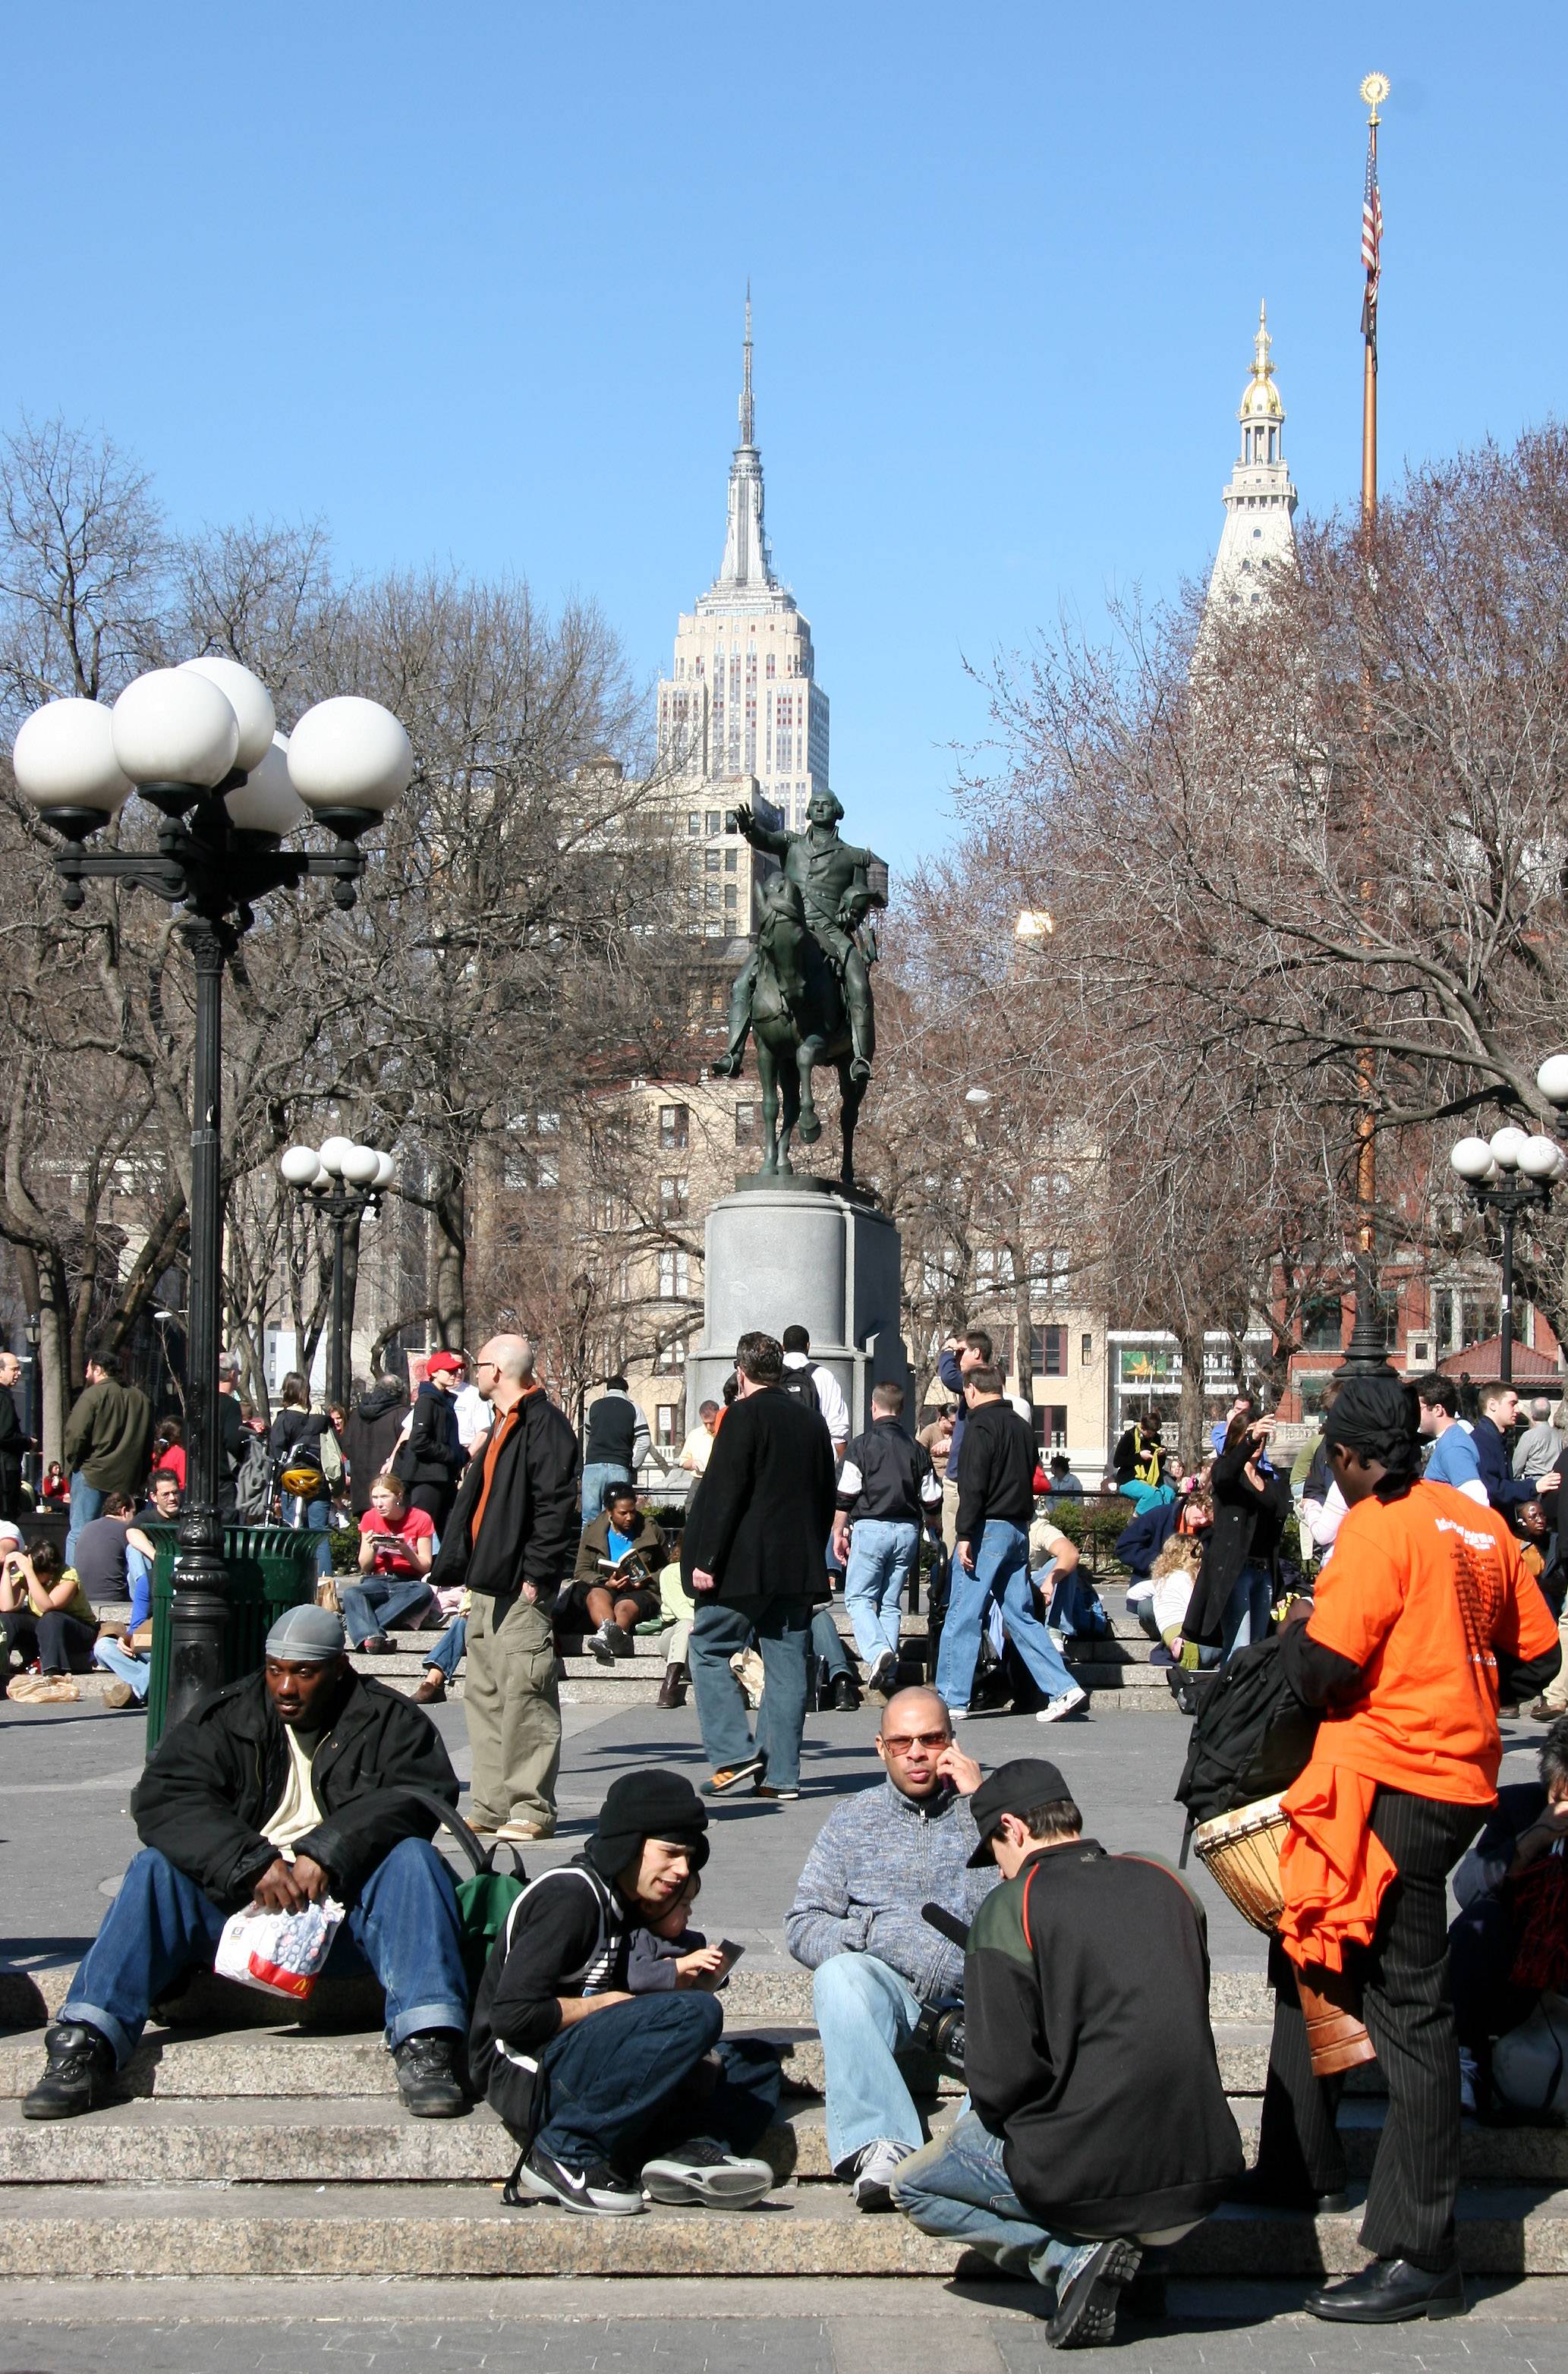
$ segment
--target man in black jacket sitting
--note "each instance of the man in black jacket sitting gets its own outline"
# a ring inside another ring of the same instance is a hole
[[[1057,2348],[1111,2340],[1119,2289],[1137,2272],[1142,2246],[1172,2243],[1217,2206],[1243,2169],[1242,2143],[1226,2099],[1209,2021],[1206,1930],[1202,1911],[1174,1872],[1136,1855],[1113,1856],[1081,1834],[1082,1817],[1055,1764],[1020,1758],[984,1780],[968,1802],[981,1840],[971,1862],[994,1861],[1004,1878],[973,1916],[965,1967],[966,2075],[972,2107],[949,2131],[902,2163],[891,2180],[892,2201],[925,2232],[961,2239],[1009,2274],[1029,2274],[1055,2293],[1045,2338]]]
[[[584,2215],[637,2215],[646,2193],[663,2203],[743,2208],[760,2199],[774,2180],[769,2164],[749,2157],[771,2122],[780,2089],[776,2051],[756,2039],[720,2044],[725,2016],[712,1992],[717,1973],[685,1969],[658,1992],[631,1992],[628,1947],[638,1930],[668,1915],[707,1858],[706,1813],[685,1777],[655,1768],[624,1774],[611,1785],[584,1852],[534,1882],[513,1905],[477,1990],[470,2044],[471,2079],[523,2148],[505,2199],[543,2202]]]
[[[357,1675],[345,1654],[341,1617],[312,1604],[288,1609],[267,1635],[265,1670],[212,1694],[164,1735],[131,1797],[143,1851],[134,1859],[47,2039],[47,2069],[22,2106],[28,2119],[64,2118],[96,2107],[134,2051],[151,2006],[194,1964],[209,1964],[228,1916],[246,1905],[289,1912],[332,1896],[348,1909],[331,1959],[353,1967],[355,1946],[386,1990],[386,2035],[405,2105],[417,2117],[455,2116],[465,2106],[458,2053],[468,2017],[455,1893],[444,1863],[430,1842],[435,1816],[400,1792],[419,1789],[456,1805],[457,1779],[430,1718],[394,1690]]]

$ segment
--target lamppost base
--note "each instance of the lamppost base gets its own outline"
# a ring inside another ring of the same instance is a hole
[[[170,1677],[166,1727],[182,1721],[202,1698],[223,1686],[230,1617],[230,1577],[222,1554],[222,1535],[216,1510],[196,1510],[181,1529],[172,1581]]]
[[[1356,1378],[1396,1378],[1397,1373],[1387,1359],[1385,1328],[1378,1302],[1370,1262],[1364,1254],[1358,1257],[1355,1271],[1355,1294],[1356,1314],[1351,1336],[1339,1367],[1333,1372],[1337,1381]]]

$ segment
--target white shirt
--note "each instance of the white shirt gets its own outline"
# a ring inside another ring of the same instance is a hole
[[[312,1760],[323,1735],[319,1732],[306,1733],[284,1724],[284,1733],[289,1758],[289,1776],[281,1800],[262,1826],[264,1836],[291,1861],[294,1843],[319,1826],[322,1816],[313,1795],[312,1781]]]
[[[494,1414],[491,1405],[480,1393],[475,1384],[465,1385],[454,1398],[454,1414],[463,1448],[471,1453],[489,1433]]]
[[[813,1365],[807,1355],[793,1353],[784,1355],[784,1367],[793,1369],[808,1369],[817,1391],[820,1411],[836,1453],[841,1453],[849,1438],[850,1423],[848,1405],[842,1389],[830,1370],[823,1367]]]

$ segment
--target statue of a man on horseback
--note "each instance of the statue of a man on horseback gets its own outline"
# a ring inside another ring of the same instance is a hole
[[[865,919],[883,900],[869,882],[870,852],[844,843],[836,829],[844,810],[832,793],[819,792],[810,801],[807,832],[775,831],[762,825],[749,805],[737,807],[730,820],[752,846],[780,859],[782,870],[764,891],[757,949],[731,993],[729,1049],[712,1067],[718,1076],[738,1076],[749,1033],[755,1033],[765,1122],[763,1172],[790,1171],[789,1141],[796,1129],[807,1143],[821,1134],[811,1092],[811,1071],[819,1064],[832,1063],[839,1072],[843,1148],[841,1177],[852,1184],[854,1127],[868,1085],[875,1046],[874,1012],[868,969],[877,957],[876,940]]]

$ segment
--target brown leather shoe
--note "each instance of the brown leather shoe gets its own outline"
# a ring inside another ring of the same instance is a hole
[[[442,1702],[446,1697],[445,1678],[438,1669],[427,1669],[424,1677],[413,1694],[414,1703],[426,1705]]]
[[[667,1710],[678,1710],[684,1703],[688,1677],[686,1666],[681,1663],[666,1663],[655,1704],[661,1709]]]

